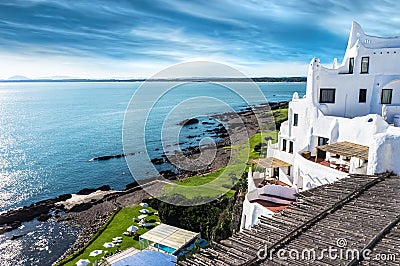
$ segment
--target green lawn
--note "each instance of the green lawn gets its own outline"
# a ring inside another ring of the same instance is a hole
[[[233,149],[236,155],[231,162],[231,164],[214,172],[205,175],[186,178],[185,180],[175,182],[175,183],[167,185],[163,188],[166,192],[166,195],[180,194],[185,196],[186,198],[191,199],[198,197],[217,197],[223,194],[227,194],[229,196],[234,196],[235,191],[231,189],[232,185],[242,176],[242,173],[247,171],[248,165],[248,160],[260,158],[260,144],[262,143],[266,144],[268,139],[271,139],[273,143],[277,142],[279,132],[274,126],[270,128],[266,128],[261,132],[257,133],[251,137],[244,144],[228,147],[225,149]],[[283,108],[272,111],[277,129],[282,122],[287,120],[288,112],[288,108]],[[268,114],[272,114],[270,110]]]
[[[191,199],[199,197],[216,197],[228,193],[228,196],[233,196],[234,192],[231,188],[239,177],[241,176],[237,176],[237,173],[242,173],[245,169],[245,164],[236,164],[234,165],[230,165],[212,173],[201,176],[197,176],[188,178],[182,181],[178,181],[174,183],[167,185],[163,188],[166,192],[167,195],[180,194],[185,196],[186,198]]]
[[[276,129],[278,129],[280,128],[280,124],[288,119],[288,108],[282,108],[280,109],[272,110],[272,114],[273,113],[276,126]]]
[[[248,166],[247,163],[249,159],[255,159],[259,158],[259,152],[255,151],[255,147],[262,142],[267,143],[266,138],[271,137],[274,143],[277,139],[277,135],[278,131],[269,131],[266,133],[257,133],[250,138],[247,142],[237,146],[225,147],[228,149],[234,149],[236,153],[236,156],[233,163],[214,172],[205,175],[190,177],[180,181],[164,186],[164,189],[167,195],[180,194],[185,196],[186,198],[191,199],[198,197],[217,197],[226,193],[229,197],[233,196],[235,191],[231,189],[235,182],[241,177],[243,172],[245,172]]]
[[[71,261],[65,264],[57,264],[60,265],[66,265],[75,266],[77,261],[81,259],[89,259],[92,263],[99,259],[104,255],[104,251],[115,253],[117,247],[109,248],[104,248],[103,244],[107,242],[112,242],[113,237],[121,236],[123,239],[119,249],[122,250],[126,249],[130,247],[139,248],[139,244],[138,241],[129,236],[124,236],[123,234],[129,226],[134,225],[138,227],[138,234],[141,235],[149,230],[144,228],[139,227],[137,223],[133,222],[133,217],[136,217],[140,215],[139,210],[144,208],[140,206],[128,206],[120,210],[114,217],[110,223],[102,233],[87,247],[85,249],[82,254],[75,258]],[[158,216],[154,215],[155,210],[149,207],[145,209],[148,209],[152,215],[148,215],[146,221],[154,220],[158,222],[160,221]],[[90,257],[89,254],[93,251],[99,249],[103,250],[103,254],[96,257]]]

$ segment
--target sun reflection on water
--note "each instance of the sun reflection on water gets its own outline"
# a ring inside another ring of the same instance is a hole
[[[35,221],[25,223],[19,228],[10,232],[0,235],[0,265],[4,266],[25,265],[50,265],[56,261],[68,248],[76,239],[79,228],[68,226],[64,224],[51,222],[39,222],[35,220]],[[17,238],[12,240],[13,236]]]

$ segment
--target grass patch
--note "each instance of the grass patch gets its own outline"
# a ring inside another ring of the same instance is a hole
[[[254,149],[262,142],[262,138],[270,137],[275,140],[277,136],[277,131],[267,133],[265,134],[258,133],[254,135],[245,143],[240,145],[228,147],[230,149],[234,149],[237,155],[236,162],[211,173],[205,175],[189,177],[181,181],[178,181],[173,184],[166,185],[163,189],[165,190],[167,195],[179,194],[184,196],[189,199],[193,199],[199,197],[217,197],[226,193],[229,198],[233,196],[236,191],[230,188],[240,179],[242,174],[247,169],[247,159],[257,159],[261,155]],[[249,150],[245,148],[249,146]],[[201,186],[206,184],[206,186]]]
[[[243,172],[244,166],[240,164],[235,164],[220,169],[214,172],[201,176],[196,176],[187,178],[182,181],[178,181],[172,184],[167,185],[163,187],[167,195],[179,194],[184,196],[189,199],[204,197],[218,197],[224,194],[228,193],[228,196],[232,197],[236,191],[230,189],[235,183],[240,176],[236,176],[238,172]]]
[[[242,177],[242,173],[247,171],[248,165],[248,160],[260,158],[260,153],[264,148],[265,150],[268,139],[271,139],[273,143],[277,142],[279,131],[272,127],[271,130],[267,130],[257,133],[249,138],[245,143],[238,145],[227,147],[225,148],[234,150],[236,154],[234,161],[229,165],[211,173],[204,175],[190,177],[165,186],[163,188],[166,192],[166,196],[176,194],[182,195],[189,199],[193,199],[199,197],[217,197],[225,194],[229,197],[233,196],[236,191],[230,188]],[[281,109],[271,110],[275,120],[276,127],[280,127],[280,125],[283,121],[287,120],[288,110],[286,107]]]
[[[187,178],[181,181],[179,181],[179,185],[184,186],[197,186],[201,185],[206,184],[216,179],[226,168],[227,167],[224,167],[216,171],[202,176],[198,176]]]
[[[286,121],[288,118],[288,108],[282,108],[280,109],[272,110],[272,114],[273,114],[276,126],[276,129],[279,129],[282,122]]]
[[[104,251],[108,251],[108,253],[113,253],[115,254],[117,247],[109,248],[104,248],[103,244],[107,242],[111,242],[114,237],[120,236],[123,238],[121,244],[118,248],[122,250],[132,247],[139,249],[139,242],[130,236],[124,236],[123,234],[129,226],[134,225],[138,227],[138,234],[141,235],[149,230],[145,228],[141,228],[137,223],[133,222],[133,217],[136,217],[140,215],[139,210],[144,207],[138,206],[128,206],[123,208],[114,216],[112,220],[101,234],[95,237],[95,239],[91,239],[92,243],[83,250],[82,254],[81,254],[72,260],[64,264],[64,262],[56,265],[62,265],[75,266],[77,261],[81,259],[89,259],[92,263],[99,260],[104,255]],[[147,208],[153,215],[148,215],[145,221],[154,220],[160,222],[159,217],[154,214],[155,210],[149,207]],[[90,257],[89,254],[93,251],[99,249],[103,250],[103,254],[96,257]]]

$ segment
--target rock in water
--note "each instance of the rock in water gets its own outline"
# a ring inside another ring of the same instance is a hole
[[[200,122],[199,121],[197,118],[190,118],[192,119],[187,119],[180,122],[179,125],[185,126],[186,125],[196,124]]]

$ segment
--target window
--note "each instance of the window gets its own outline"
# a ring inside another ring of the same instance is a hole
[[[320,137],[318,137],[318,146],[322,146],[328,144],[329,140],[328,138]]]
[[[335,89],[320,89],[320,98],[319,102],[322,103],[335,103]]]
[[[293,117],[293,126],[298,126],[298,114],[295,113]]]
[[[291,168],[291,166],[288,166],[287,171],[287,175],[290,176]]]
[[[289,153],[293,153],[293,141],[289,141]]]
[[[381,104],[391,104],[392,98],[392,89],[382,89],[381,100]]]
[[[349,61],[349,69],[348,73],[351,74],[353,74],[354,66],[354,58],[350,58]]]
[[[364,103],[366,102],[367,90],[368,89],[360,89],[359,92],[359,103]]]
[[[286,151],[287,142],[286,139],[283,139],[282,142],[282,151]]]
[[[369,57],[362,57],[361,64],[361,73],[368,73],[369,71]]]
[[[328,138],[320,137],[318,137],[318,146],[322,146],[328,144],[329,140]],[[326,152],[322,150],[318,149],[317,150],[317,155],[316,153],[317,158],[321,158],[325,159],[326,157]]]

